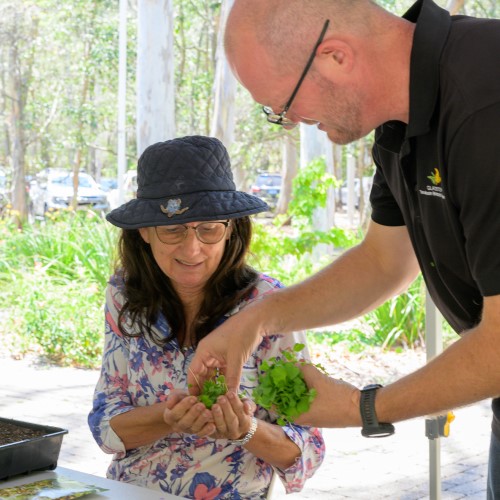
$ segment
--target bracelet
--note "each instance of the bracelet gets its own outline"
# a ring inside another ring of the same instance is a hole
[[[253,415],[251,422],[251,424],[249,430],[245,436],[243,438],[235,440],[231,440],[232,445],[237,445],[242,446],[248,443],[250,440],[254,435],[257,429],[258,420]]]

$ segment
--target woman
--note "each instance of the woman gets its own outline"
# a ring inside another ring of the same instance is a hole
[[[185,498],[236,499],[266,498],[273,474],[277,474],[288,492],[300,491],[306,481],[322,463],[325,445],[318,429],[293,425],[277,426],[274,417],[251,401],[252,390],[256,387],[260,363],[299,342],[306,343],[302,333],[284,337],[267,337],[246,364],[240,387],[243,400],[230,393],[219,397],[210,410],[187,391],[187,371],[198,342],[231,315],[250,302],[282,286],[276,280],[258,273],[244,262],[251,240],[250,215],[267,210],[267,205],[259,198],[235,190],[227,151],[217,138],[192,136],[155,144],[146,149],[139,160],[137,198],[110,212],[106,219],[122,229],[119,245],[119,265],[106,290],[106,335],[101,375],[95,391],[93,408],[89,416],[89,425],[98,444],[106,453],[115,453],[107,474],[111,478],[171,493]]]

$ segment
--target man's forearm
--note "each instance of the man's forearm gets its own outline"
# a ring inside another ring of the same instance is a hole
[[[480,325],[465,334],[455,343],[421,369],[379,390],[376,400],[376,410],[379,421],[394,422],[420,416],[435,414],[466,405],[488,398],[500,395],[500,323],[496,323],[489,317],[482,321]],[[500,307],[500,298],[491,299],[490,307],[494,308],[493,301]]]

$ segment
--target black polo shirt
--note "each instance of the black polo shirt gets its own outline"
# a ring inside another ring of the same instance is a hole
[[[479,323],[484,297],[500,294],[500,21],[450,15],[430,0],[420,0],[405,14],[405,18],[416,23],[411,59],[410,82],[410,112],[408,125],[396,121],[385,123],[376,130],[373,154],[377,169],[371,194],[372,220],[383,225],[406,225],[431,296],[444,317],[458,333]]]

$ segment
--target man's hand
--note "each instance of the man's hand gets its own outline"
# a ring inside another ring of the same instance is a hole
[[[359,408],[360,391],[349,383],[329,377],[312,365],[306,364],[300,367],[307,385],[311,389],[315,389],[317,393],[309,411],[303,414],[295,420],[296,424],[327,428],[339,428],[357,426],[362,426],[361,418]]]
[[[243,365],[262,340],[262,337],[258,330],[257,314],[252,306],[248,306],[244,310],[232,317],[202,340],[198,345],[195,354],[188,371],[188,385],[190,394],[199,395],[205,381],[213,377],[217,367],[225,376],[228,390],[237,394]]]

